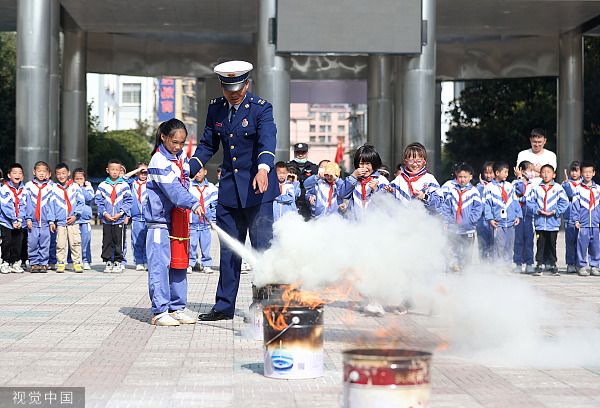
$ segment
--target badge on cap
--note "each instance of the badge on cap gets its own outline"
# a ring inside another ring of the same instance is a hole
[[[246,118],[245,117],[242,121],[242,127],[246,127],[248,126],[248,122]]]
[[[250,72],[254,67],[251,63],[244,61],[228,61],[215,66],[214,71],[218,76],[221,82],[222,87],[227,91],[234,92],[242,89],[245,84]]]

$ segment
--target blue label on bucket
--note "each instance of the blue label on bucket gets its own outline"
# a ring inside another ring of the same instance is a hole
[[[292,355],[285,347],[276,347],[271,355],[271,361],[274,371],[285,372],[289,371],[293,368],[294,362]]]

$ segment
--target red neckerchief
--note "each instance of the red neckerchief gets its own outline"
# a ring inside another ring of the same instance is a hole
[[[43,185],[39,186],[37,183],[33,182],[33,186],[34,185],[39,188],[38,189],[37,202],[36,204],[35,215],[37,221],[39,226],[41,214],[41,201],[42,191],[46,186],[49,182],[45,182]]]
[[[586,186],[585,184],[581,183],[580,185],[584,188],[590,191],[589,206],[589,210],[590,212],[594,209],[595,205],[595,198],[593,190],[593,185],[590,187]]]
[[[327,210],[329,210],[331,208],[332,202],[332,195],[335,183],[335,181],[331,183],[328,183],[330,187],[329,192],[328,202],[328,206]],[[363,204],[365,200],[365,187],[363,183]]]
[[[459,186],[457,186],[457,191],[459,195],[457,210],[457,223],[460,224],[461,224],[461,222],[460,217],[463,215],[462,210],[462,203],[463,203],[462,199],[462,195],[469,190],[466,187],[465,190],[461,191]]]
[[[180,170],[181,171],[181,175],[180,178],[182,186],[186,187],[186,183],[184,175],[183,166],[183,159],[182,157],[179,159],[170,159],[170,161],[174,162]],[[156,152],[159,152],[159,148],[158,149],[157,147]]]
[[[16,190],[13,186],[12,188],[8,182],[6,184],[7,186],[12,192],[15,198],[15,206],[16,216],[18,219],[19,213],[19,205],[20,201],[19,196],[22,192],[23,187],[19,188],[19,190]]]
[[[203,193],[207,186],[206,184],[202,186],[202,190],[198,184],[195,185],[199,192],[200,196],[199,198],[202,210],[202,213],[205,214],[205,207],[204,202]],[[201,217],[201,222],[204,223],[205,221],[203,217]]]
[[[541,186],[545,193],[544,198],[544,210],[546,213],[547,209],[547,196],[548,192],[552,189],[553,185],[551,184],[547,186],[543,184]],[[546,188],[547,187],[549,188]]]
[[[137,181],[136,179],[136,184],[138,184],[138,199],[141,204],[142,202],[142,186],[146,184],[147,180],[143,181],[143,182],[138,179]],[[112,199],[112,196],[111,197]],[[113,202],[114,204],[114,201]]]
[[[507,192],[504,190],[503,181],[502,183],[498,183],[501,189],[502,193],[502,198],[504,202],[504,204],[507,204],[508,198]]]
[[[279,186],[280,191],[280,195],[283,194],[283,185],[286,183],[280,183]]]
[[[371,176],[365,179],[361,178],[358,179],[362,186],[362,199],[363,207],[366,207],[366,185],[375,177]],[[331,187],[330,189],[330,198],[331,196]]]
[[[66,187],[62,187],[58,182],[57,185],[58,187],[63,190],[64,194],[64,197],[67,204],[67,210],[68,208],[67,217],[68,218],[72,208],[70,201],[68,197],[67,189],[73,182],[73,180],[69,180],[65,186]],[[112,193],[111,195],[111,200],[112,198]],[[113,199],[113,203],[114,205],[114,201]],[[113,192],[114,194],[114,189]],[[116,197],[116,192],[115,195]]]
[[[410,189],[410,193],[415,196],[415,192],[412,187],[412,183],[419,180],[423,176],[428,173],[426,172],[419,174],[417,172],[417,175],[413,177],[409,177],[408,174],[404,173],[405,172],[400,172],[400,173],[405,182],[408,183],[408,188]]]
[[[573,188],[575,188],[581,184],[582,184],[582,181],[581,180],[577,181],[573,180],[570,180],[571,185],[572,183]]]

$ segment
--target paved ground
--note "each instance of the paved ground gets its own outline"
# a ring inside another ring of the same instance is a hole
[[[310,380],[275,380],[262,376],[263,342],[250,339],[248,326],[241,317],[223,323],[187,325],[171,328],[151,326],[146,273],[127,269],[123,275],[103,274],[97,255],[100,251],[101,229],[94,227],[93,238],[94,270],[83,273],[16,274],[0,276],[0,386],[83,386],[86,390],[86,407],[340,407],[342,399],[342,351],[353,346],[362,335],[402,327],[403,343],[432,350],[443,343],[443,333],[435,316],[416,310],[406,315],[387,314],[384,318],[367,318],[342,301],[326,306],[324,376]],[[538,369],[500,364],[484,364],[453,354],[452,349],[434,353],[432,407],[600,407],[600,367],[567,364],[560,368]],[[591,311],[574,308],[565,316],[562,324],[569,327],[599,327],[600,278],[583,278],[570,275],[558,277],[513,276],[530,282],[556,302],[567,306],[579,304],[583,300],[594,305]],[[189,312],[195,314],[207,311],[213,304],[217,275],[192,274],[189,278]],[[251,300],[250,275],[243,275],[238,302],[239,316],[247,311]],[[213,253],[217,254],[217,245],[213,245]]]

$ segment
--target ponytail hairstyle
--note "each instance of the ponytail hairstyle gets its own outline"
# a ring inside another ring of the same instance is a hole
[[[182,129],[184,130],[187,138],[187,130],[184,123],[178,119],[173,118],[161,123],[158,127],[155,136],[155,145],[151,155],[155,154],[157,150],[162,143],[161,135],[165,135],[165,139],[172,137],[177,130]]]

